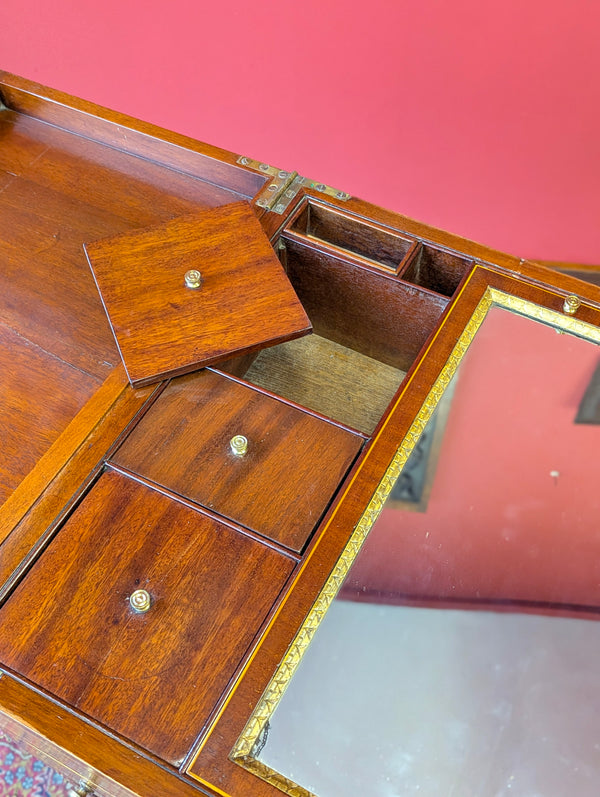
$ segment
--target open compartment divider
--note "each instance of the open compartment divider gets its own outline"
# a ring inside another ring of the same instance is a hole
[[[324,247],[339,255],[348,256],[370,268],[374,267],[387,273],[397,274],[406,259],[418,243],[412,236],[380,226],[370,221],[361,219],[320,203],[310,201],[305,203],[294,213],[282,232],[284,238],[291,237]]]
[[[416,285],[403,282],[392,273],[365,262],[361,257],[295,233],[284,231],[282,235],[284,246],[279,253],[289,278],[313,325],[315,334],[261,351],[256,357],[225,364],[222,369],[262,389],[368,436],[372,434],[422,347],[438,322],[449,301],[446,297]]]
[[[450,251],[423,241],[413,248],[401,265],[398,276],[404,281],[447,297],[453,296],[462,280],[474,265],[473,261],[455,252]]]

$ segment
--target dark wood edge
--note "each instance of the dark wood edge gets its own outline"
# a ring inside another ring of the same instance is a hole
[[[121,440],[142,417],[165,387],[166,383],[155,387],[136,391],[127,386],[117,399],[96,422],[92,429],[84,429],[77,446],[49,478],[42,492],[32,498],[30,507],[12,529],[0,547],[0,603],[9,594],[44,549],[63,520],[85,493],[102,468],[103,461],[119,445]]]
[[[66,464],[83,441],[90,433],[103,416],[108,412],[127,388],[124,370],[120,365],[111,371],[106,379],[92,395],[46,452],[38,461],[36,465],[23,479],[0,508],[0,545],[43,492],[49,482]]]
[[[286,547],[282,544],[265,536],[250,528],[237,523],[226,515],[222,515],[187,497],[170,489],[156,481],[137,473],[109,458],[105,463],[106,469],[114,472],[168,498],[172,501],[205,516],[214,522],[230,529],[236,533],[248,538],[254,542],[272,550],[289,560],[295,565],[301,560],[301,553]]]
[[[53,762],[78,774],[85,780],[91,780],[99,787],[115,797],[126,797],[130,794],[157,797],[198,797],[199,792],[206,793],[196,785],[185,781],[176,770],[169,770],[165,764],[125,744],[99,727],[82,719],[57,701],[46,696],[7,673],[0,673],[0,715],[23,731],[25,742],[32,745]]]
[[[374,276],[388,280],[396,284],[401,283],[422,296],[427,297],[435,304],[444,308],[449,302],[451,297],[419,284],[403,278],[401,274],[386,267],[377,265],[375,261],[371,261],[341,247],[334,246],[326,242],[284,229],[281,234],[282,240],[291,242],[304,249],[317,252],[325,258],[339,262],[350,268],[357,268]],[[404,263],[415,255],[420,247],[420,242],[415,242],[402,262],[402,271],[405,270]]]
[[[242,677],[233,689],[217,721],[200,744],[187,771],[204,784],[213,784],[233,796],[245,792],[257,797],[280,797],[281,792],[227,759],[249,716],[318,595],[366,508],[377,485],[418,413],[430,389],[446,364],[457,340],[489,286],[561,312],[564,296],[559,290],[534,284],[544,270],[522,264],[522,273],[530,282],[520,282],[496,269],[475,267],[406,378],[391,411],[377,430],[375,438],[354,470],[352,480],[346,487],[310,547],[290,589],[252,658],[248,661]],[[600,326],[600,317],[596,309],[582,306],[581,320]]]
[[[67,130],[78,135],[215,185],[235,192],[247,198],[252,198],[263,187],[267,178],[262,174],[237,164],[235,154],[133,118],[126,115],[74,97],[4,71],[0,71],[0,100],[7,108]]]
[[[585,295],[587,301],[600,306],[600,287],[583,282],[562,272],[571,264],[557,264],[549,261],[542,263],[507,254],[481,244],[435,228],[398,213],[384,209],[355,197],[345,201],[319,193],[313,189],[305,188],[298,193],[285,218],[273,213],[262,214],[261,222],[271,241],[275,241],[302,210],[305,202],[312,201],[346,214],[366,223],[373,222],[390,231],[411,236],[420,242],[430,244],[474,261],[478,264],[495,266],[508,274],[522,278],[541,285],[551,282],[565,292]]]
[[[307,407],[271,391],[264,387],[258,386],[247,380],[242,376],[238,376],[223,370],[220,370],[218,366],[208,368],[208,370],[213,371],[221,376],[274,400],[320,420],[327,424],[341,429],[365,441],[372,436],[341,422],[324,415],[313,409]]]
[[[207,358],[200,363],[189,364],[163,372],[158,373],[147,377],[137,378],[126,368],[131,385],[135,388],[141,388],[154,384],[163,380],[186,375],[211,366],[215,366],[232,358],[261,351],[267,348],[302,337],[312,332],[312,325],[306,316],[306,326],[291,333],[283,335],[252,345],[230,350],[214,357]],[[116,341],[116,335],[111,320],[110,323]]]

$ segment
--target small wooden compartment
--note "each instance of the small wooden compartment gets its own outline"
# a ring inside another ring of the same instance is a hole
[[[116,465],[202,505],[295,552],[300,552],[326,510],[340,483],[363,445],[363,438],[347,430],[209,369],[172,381],[116,453],[113,460]],[[235,453],[231,443],[237,435],[247,440],[245,452]]]
[[[243,533],[209,513],[197,510],[117,472],[105,472],[64,525],[25,579],[0,610],[0,656],[3,664],[98,722],[174,765],[180,764],[210,716],[295,566],[293,560]],[[130,601],[134,591],[145,590],[150,596],[150,608],[144,612],[135,612]]]
[[[410,255],[400,273],[402,279],[449,297],[453,295],[462,279],[472,266],[473,262],[461,255],[422,242]]]
[[[447,298],[416,285],[407,283],[350,255],[284,229],[282,237],[285,247],[281,253],[288,276],[311,322],[315,335],[261,351],[251,364],[238,362],[225,368],[255,384],[366,434],[372,433],[425,342],[437,323],[448,302]]]
[[[370,222],[338,212],[332,208],[313,202],[308,202],[289,226],[289,230],[298,235],[324,243],[361,257],[376,265],[384,267],[396,273],[401,263],[416,244],[414,239]]]

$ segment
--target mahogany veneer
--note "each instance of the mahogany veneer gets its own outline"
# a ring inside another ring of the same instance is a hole
[[[0,323],[0,412],[2,427],[0,467],[0,503],[6,500],[58,436],[60,431],[100,386],[101,382],[91,375],[86,374],[42,349]],[[38,390],[45,399],[34,409],[31,405],[31,398]]]
[[[99,795],[153,797],[205,794],[227,797],[280,797],[281,792],[228,759],[234,744],[356,527],[381,504],[369,501],[488,286],[561,312],[566,293],[583,296],[576,318],[599,326],[600,290],[365,203],[314,186],[295,189],[301,179],[0,72],[0,360],[4,375],[0,404],[3,454],[0,476],[0,570],[0,719],[70,776],[82,777]],[[128,384],[83,246],[88,248],[131,379],[142,383],[238,354],[219,366],[236,377],[209,369],[135,392]],[[153,598],[148,614],[134,614],[127,601],[133,589],[144,586]],[[206,282],[198,293],[183,286],[184,271],[199,266]],[[249,438],[247,456],[237,459],[228,447],[235,433]],[[312,325],[318,334],[297,341]]]
[[[86,252],[132,384],[141,385],[171,375],[185,373],[235,355],[306,334],[310,329],[310,323],[258,221],[247,203],[241,202],[175,219],[157,227],[129,233],[87,245]],[[192,269],[203,275],[200,288],[186,287],[184,276]]]
[[[117,732],[171,762],[180,762],[197,736],[293,568],[291,560],[208,515],[188,507],[118,473],[108,472],[102,477],[66,523],[37,564],[1,610],[0,658],[6,665]],[[127,603],[132,592],[140,588],[149,591],[153,604],[146,614],[136,614]]]
[[[361,437],[217,373],[205,371],[173,380],[112,459],[116,464],[209,508],[295,551],[301,550],[327,507],[338,485],[365,441]],[[248,451],[243,457],[231,452],[230,441],[237,434],[248,438]]]

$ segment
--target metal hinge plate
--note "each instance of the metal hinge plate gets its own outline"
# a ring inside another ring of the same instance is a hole
[[[324,184],[313,181],[300,175],[296,171],[288,172],[241,155],[237,160],[238,164],[248,167],[270,176],[270,180],[260,192],[256,201],[256,205],[278,214],[283,214],[300,190],[306,187],[346,202],[351,197],[348,193],[338,190]]]

